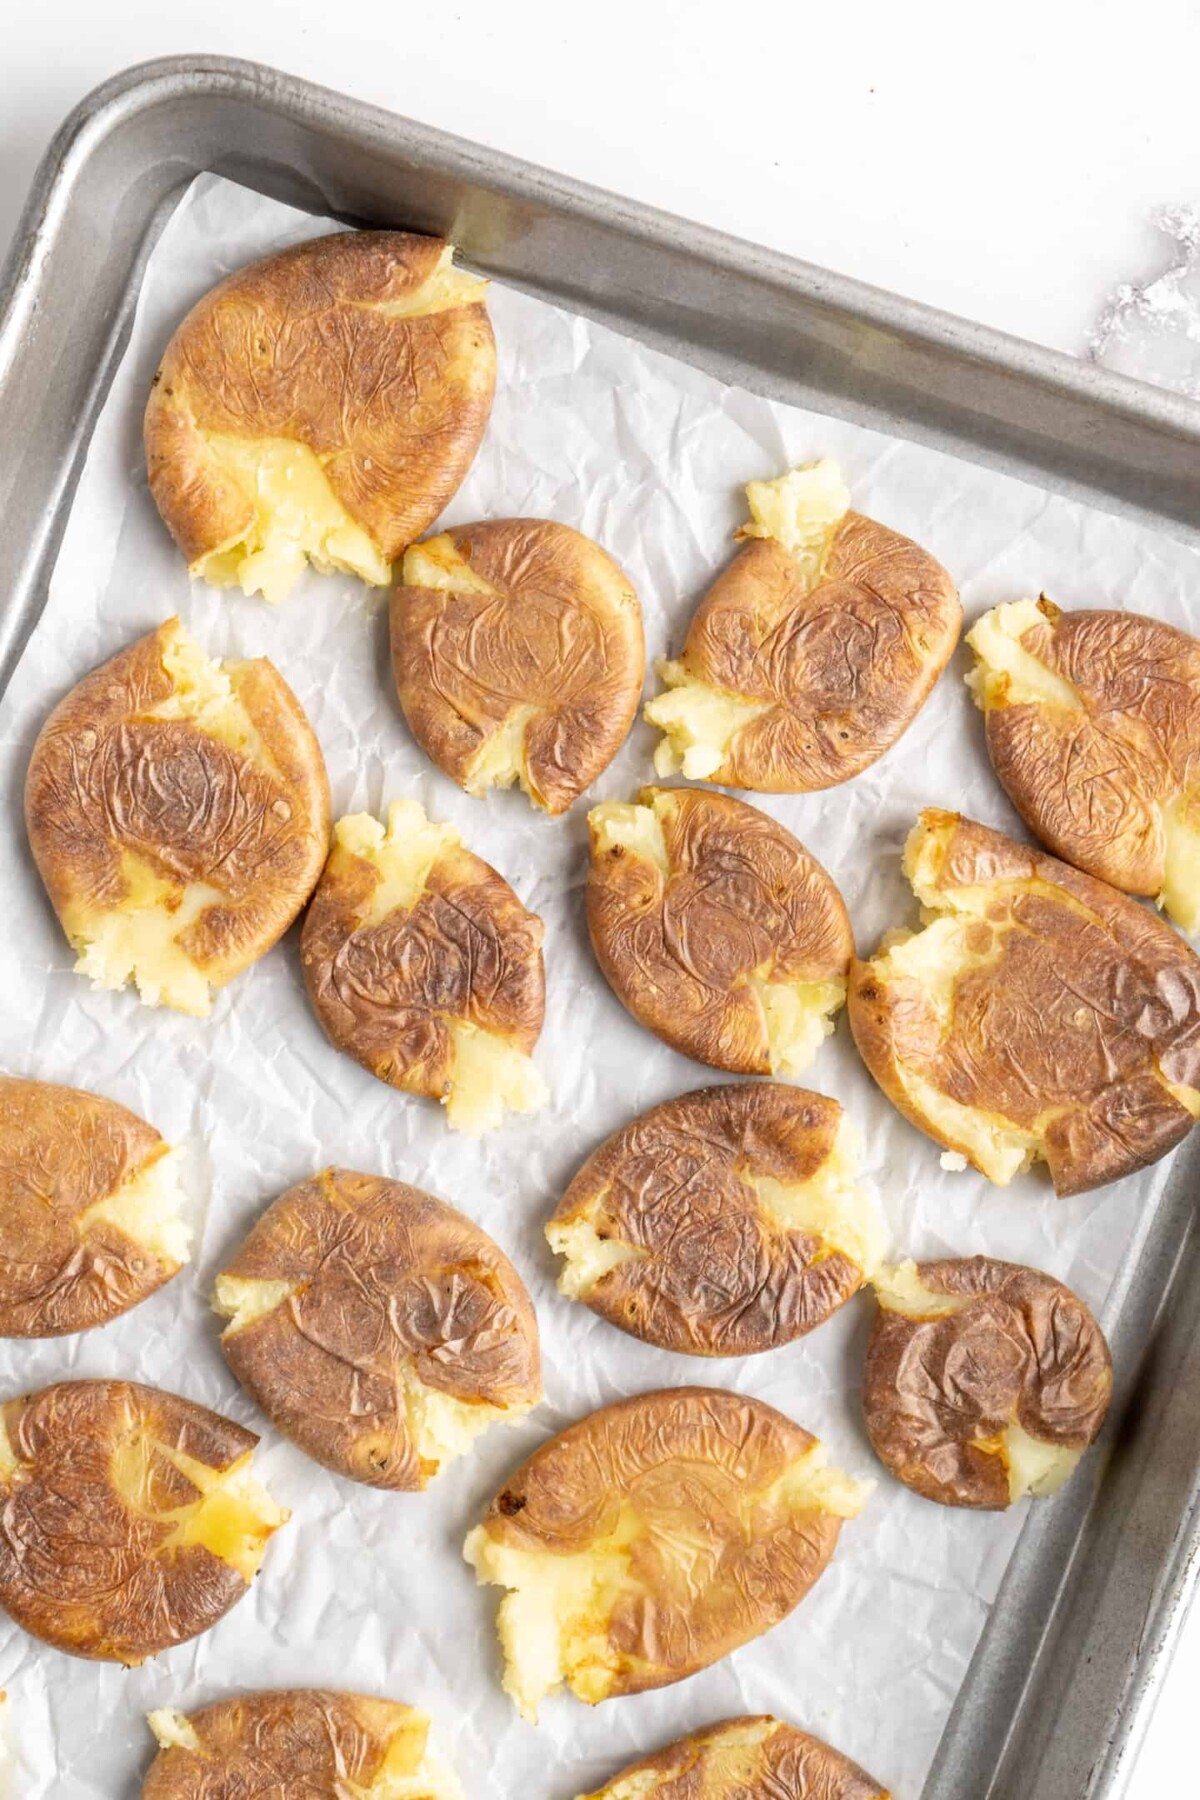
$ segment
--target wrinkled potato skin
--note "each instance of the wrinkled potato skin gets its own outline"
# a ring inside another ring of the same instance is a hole
[[[2,1483],[4,1528],[0,1535],[0,1604],[23,1629],[69,1655],[134,1664],[195,1636],[217,1623],[248,1589],[242,1574],[199,1544],[177,1548],[161,1559],[156,1553],[172,1524],[134,1515],[113,1488],[109,1462],[131,1415],[135,1429],[218,1470],[226,1469],[254,1448],[258,1436],[195,1403],[135,1382],[86,1380],[60,1383],[6,1404],[3,1415],[12,1449],[23,1467],[10,1483]],[[189,1479],[161,1457],[155,1460],[150,1502],[159,1513],[195,1500],[198,1492]]]
[[[1190,1131],[1194,1118],[1158,1079],[1200,1088],[1200,962],[1175,931],[1149,910],[1067,865],[958,815],[931,813],[922,816],[958,821],[938,882],[941,888],[1008,882],[1036,883],[1035,890],[995,898],[993,924],[1014,926],[998,964],[969,973],[956,987],[953,1029],[943,1045],[933,1008],[913,981],[881,982],[870,961],[854,961],[847,1008],[856,1044],[871,1074],[899,1111],[920,1129],[942,1142],[924,1115],[908,1103],[896,1069],[904,1061],[963,1104],[993,1109],[1026,1128],[1048,1107],[1062,1107],[1046,1133],[1046,1158],[1058,1194],[1083,1192],[1137,1171],[1172,1150]]]
[[[1193,792],[1200,786],[1200,641],[1164,623],[1114,610],[1064,611],[1023,635],[1022,646],[1077,690],[1085,710],[1068,714],[1030,704],[1000,705],[986,713],[986,740],[993,767],[1008,796],[1028,826],[1056,855],[1125,892],[1154,897],[1164,885],[1164,835],[1158,807],[1180,787]]]
[[[444,849],[431,871],[426,887],[411,909],[396,908],[377,924],[361,930],[377,882],[368,861],[335,847],[306,915],[301,941],[302,967],[310,999],[328,1039],[380,1079],[406,1091],[439,1100],[447,1093],[454,1064],[454,1044],[445,1018],[463,1019],[504,1037],[523,1054],[531,1054],[543,1024],[545,1001],[542,920],[525,908],[507,882],[486,863],[460,845]]]
[[[495,344],[482,300],[424,316],[387,318],[373,308],[402,298],[428,279],[446,245],[439,239],[394,232],[348,232],[310,240],[237,271],[198,302],[167,345],[147,406],[143,433],[151,491],[160,512],[189,565],[240,537],[252,523],[252,508],[206,447],[205,433],[299,440],[318,456],[337,499],[391,561],[432,523],[464,479],[486,429],[495,383]]]
[[[277,1426],[308,1454],[337,1473],[375,1487],[412,1491],[426,1486],[396,1383],[396,1366],[410,1361],[420,1382],[458,1398],[504,1406],[531,1405],[541,1394],[537,1320],[518,1273],[489,1236],[454,1208],[406,1184],[333,1168],[289,1190],[265,1211],[224,1272],[238,1278],[303,1282],[293,1298],[221,1341],[230,1368]]]
[[[598,962],[613,991],[632,1016],[676,1050],[713,1067],[739,1074],[771,1073],[767,1031],[747,975],[774,953],[774,981],[845,978],[855,946],[846,907],[831,877],[796,839],[761,811],[739,800],[698,789],[675,789],[664,827],[670,877],[616,845],[601,855],[593,846],[586,893],[589,932]],[[643,805],[664,789],[646,788],[637,796]]]
[[[172,694],[172,682],[161,658],[175,620],[169,620],[88,675],[54,708],[36,740],[26,780],[25,809],[30,848],[57,914],[84,901],[117,908],[129,891],[120,864],[123,849],[134,853],[181,893],[190,881],[210,883],[225,899],[206,908],[177,941],[213,985],[221,985],[269,949],[292,923],[318,878],[328,846],[330,815],[328,782],[319,746],[298,701],[267,659],[226,667],[234,687],[275,768],[268,771],[187,721],[144,717]]]
[[[823,1741],[768,1716],[743,1716],[722,1722],[678,1740],[657,1753],[623,1768],[607,1786],[580,1800],[605,1800],[626,1781],[648,1774],[656,1777],[643,1800],[890,1800],[886,1791],[849,1759]],[[730,1787],[718,1766],[723,1746],[750,1728],[772,1728],[761,1744],[753,1772]]]
[[[995,1436],[1015,1421],[1032,1436],[1065,1449],[1086,1450],[1099,1434],[1111,1399],[1113,1367],[1106,1342],[1089,1308],[1058,1280],[1026,1267],[981,1257],[920,1264],[920,1281],[935,1293],[970,1296],[973,1304],[961,1311],[922,1320],[880,1308],[873,1327],[864,1376],[864,1415],[873,1447],[892,1474],[926,1498],[950,1506],[1000,1510],[1011,1504],[1007,1471],[1002,1457],[977,1449],[975,1441]]]
[[[124,1107],[91,1093],[47,1083],[0,1076],[0,1337],[51,1337],[102,1325],[145,1299],[174,1274],[177,1269],[111,1224],[97,1219],[82,1228],[79,1217],[161,1156],[167,1148],[158,1132]]]
[[[744,1169],[791,1184],[811,1179],[831,1151],[843,1111],[837,1101],[789,1085],[767,1082],[709,1088],[670,1100],[631,1122],[598,1148],[574,1177],[553,1216],[556,1222],[589,1215],[600,1234],[637,1246],[647,1257],[622,1263],[602,1277],[586,1296],[586,1305],[617,1327],[664,1349],[698,1355],[733,1356],[765,1351],[802,1336],[828,1317],[861,1286],[861,1273],[847,1256],[837,1252],[821,1259],[819,1239],[774,1221],[741,1174]]]
[[[453,592],[397,584],[391,599],[391,653],[397,689],[408,724],[425,753],[450,777],[464,787],[482,744],[518,705],[539,706],[525,733],[528,775],[550,815],[561,815],[599,775],[622,744],[635,717],[644,678],[645,654],[640,605],[628,578],[600,547],[567,526],[539,519],[510,519],[456,528],[447,534],[474,573],[496,590],[495,597],[466,589]]]
[[[208,1706],[188,1717],[203,1747],[204,1755],[175,1746],[158,1751],[142,1786],[142,1800],[248,1800],[248,1796],[287,1795],[290,1800],[327,1800],[350,1791],[346,1782],[368,1789],[382,1770],[393,1733],[404,1724],[409,1709],[394,1702],[356,1694],[323,1689],[254,1692]]]
[[[871,765],[899,739],[921,709],[956,645],[963,618],[956,590],[947,572],[921,547],[877,522],[850,511],[836,529],[818,585],[808,593],[796,562],[781,544],[769,538],[750,541],[711,588],[692,619],[681,660],[688,675],[771,708],[739,730],[722,765],[708,779],[715,784],[774,793],[814,791],[844,782]]]
[[[835,1548],[842,1520],[819,1511],[791,1514],[752,1503],[815,1441],[809,1433],[766,1404],[729,1391],[692,1387],[648,1393],[602,1408],[541,1446],[499,1493],[484,1518],[485,1532],[500,1542],[526,1551],[579,1552],[611,1529],[623,1500],[630,1502],[651,1529],[635,1543],[630,1569],[644,1591],[619,1603],[610,1622],[609,1645],[623,1661],[605,1698],[644,1691],[683,1680],[769,1629],[794,1609],[820,1576]],[[671,1558],[670,1545],[681,1535],[708,1547],[700,1586],[695,1569]]]

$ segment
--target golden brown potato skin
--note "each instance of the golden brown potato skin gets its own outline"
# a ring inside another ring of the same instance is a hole
[[[316,882],[328,848],[330,809],[328,784],[320,748],[298,700],[266,658],[225,667],[273,766],[266,768],[185,720],[147,717],[173,693],[172,679],[163,664],[163,650],[179,621],[171,619],[86,676],[53,710],[36,740],[26,780],[25,813],[31,850],[57,914],[89,902],[117,908],[129,891],[121,856],[130,851],[182,896],[187,883],[204,882],[219,890],[223,900],[206,907],[178,942],[213,985],[223,984],[270,948],[294,920]]]
[[[1057,1193],[1076,1194],[1130,1174],[1171,1151],[1191,1129],[1193,1116],[1164,1083],[1200,1088],[1200,962],[1174,930],[1143,906],[1041,852],[957,815],[928,811],[922,819],[955,822],[938,887],[995,886],[989,921],[980,921],[977,947],[985,951],[993,929],[1006,932],[999,960],[958,979],[952,1025],[944,1036],[930,1000],[912,980],[883,982],[870,961],[854,961],[847,1007],[856,1044],[870,1072],[895,1106],[916,1126],[944,1142],[906,1096],[897,1071],[901,1061],[963,1105],[987,1108],[1027,1130],[1052,1113],[1044,1132],[1046,1157]]]
[[[229,1366],[278,1428],[315,1459],[343,1476],[375,1487],[411,1491],[424,1488],[428,1475],[410,1435],[396,1369],[406,1364],[423,1384],[465,1401],[526,1408],[541,1396],[537,1319],[519,1275],[491,1238],[455,1208],[407,1184],[333,1168],[287,1191],[262,1214],[224,1273],[238,1278],[302,1283],[290,1300],[221,1341]]]
[[[871,765],[900,738],[921,709],[957,643],[962,617],[956,589],[947,572],[920,546],[874,520],[850,511],[836,528],[819,581],[810,593],[798,563],[775,538],[749,541],[709,591],[692,618],[680,661],[689,676],[770,708],[738,730],[723,764],[708,778],[715,784],[765,792],[807,792],[842,783]]]
[[[410,909],[395,908],[376,925],[362,927],[377,879],[368,861],[336,848],[316,891],[303,926],[301,953],[306,989],[328,1039],[378,1078],[404,1090],[440,1101],[447,1093],[454,1064],[454,1042],[446,1019],[462,1019],[502,1036],[526,1056],[533,1051],[544,1019],[545,989],[541,918],[526,910],[508,883],[489,865],[459,844],[442,850],[417,901]]]
[[[240,1800],[286,1794],[290,1800],[333,1800],[370,1787],[382,1771],[393,1734],[404,1725],[409,1709],[389,1700],[325,1689],[252,1692],[207,1707],[187,1716],[203,1747],[203,1754],[175,1746],[159,1750],[142,1785],[142,1800]]]
[[[495,345],[482,300],[425,315],[390,317],[375,309],[401,300],[427,281],[446,246],[441,239],[396,232],[348,232],[313,239],[241,269],[208,293],[188,314],[166,347],[146,409],[144,435],[150,487],[158,509],[189,565],[237,539],[252,524],[252,508],[207,448],[204,433],[299,440],[319,458],[335,496],[390,561],[430,525],[460,485],[476,453],[489,417],[495,381]]]
[[[661,1348],[698,1355],[733,1356],[761,1352],[800,1337],[830,1316],[862,1285],[861,1271],[841,1252],[822,1257],[820,1239],[774,1220],[745,1178],[747,1172],[794,1184],[811,1179],[831,1152],[843,1112],[837,1101],[791,1085],[765,1082],[708,1088],[670,1100],[634,1120],[599,1147],[574,1177],[553,1216],[554,1223],[588,1217],[601,1237],[631,1244],[644,1254],[609,1271],[588,1292],[585,1303],[610,1323]]]
[[[1062,1283],[1031,1268],[979,1256],[922,1263],[918,1272],[924,1286],[938,1294],[970,1296],[971,1304],[962,1311],[921,1319],[880,1307],[874,1323],[864,1375],[864,1416],[875,1451],[895,1476],[924,1497],[945,1505],[1001,1511],[1010,1504],[1008,1473],[1003,1457],[978,1449],[978,1441],[993,1438],[1014,1422],[1040,1441],[1075,1451],[1089,1448],[1102,1427],[1111,1398],[1113,1369],[1107,1343],[1090,1309]]]
[[[604,1788],[580,1800],[614,1800],[623,1783],[654,1776],[648,1788],[636,1787],[638,1800],[889,1800],[888,1793],[859,1767],[826,1743],[770,1716],[744,1716],[726,1720],[673,1742],[660,1751],[625,1767]],[[737,1774],[727,1774],[730,1747],[742,1744],[749,1735],[761,1736],[761,1743],[737,1758]]]
[[[136,1664],[211,1627],[244,1595],[248,1584],[234,1568],[200,1544],[161,1551],[175,1521],[133,1512],[114,1487],[113,1460],[120,1444],[141,1436],[222,1471],[248,1454],[258,1442],[256,1435],[196,1403],[142,1384],[107,1380],[62,1382],[5,1404],[2,1415],[12,1449],[21,1466],[10,1481],[2,1481],[4,1530],[0,1533],[0,1604],[22,1628],[56,1648],[80,1657]],[[199,1497],[191,1480],[160,1454],[153,1458],[151,1483],[143,1501],[158,1516]]]
[[[713,1067],[741,1074],[772,1073],[765,1023],[748,975],[773,956],[772,981],[845,979],[855,946],[845,903],[828,873],[788,831],[747,803],[700,789],[675,789],[663,825],[670,875],[616,845],[600,854],[594,833],[587,888],[587,916],[591,940],[603,974],[626,1010],[671,1047]],[[643,805],[665,790],[645,787],[637,797]]]
[[[178,1271],[175,1264],[160,1258],[112,1223],[97,1219],[81,1224],[82,1215],[162,1156],[168,1148],[157,1131],[124,1107],[91,1093],[43,1082],[0,1076],[0,1337],[51,1337],[102,1325],[142,1301]]]
[[[766,1491],[816,1440],[766,1403],[723,1390],[693,1387],[652,1392],[600,1409],[540,1447],[496,1496],[483,1521],[485,1533],[507,1547],[566,1555],[583,1551],[612,1530],[623,1502],[634,1508],[644,1528],[632,1551],[631,1573],[640,1588],[618,1602],[611,1621],[608,1644],[620,1662],[606,1699],[682,1681],[777,1624],[800,1602],[822,1573],[836,1545],[842,1520],[821,1511],[792,1512],[763,1498]],[[681,1556],[678,1545],[704,1546],[704,1555]]]
[[[524,737],[529,783],[550,815],[560,815],[600,775],[624,740],[635,717],[645,673],[644,637],[638,597],[621,569],[599,546],[564,524],[522,517],[468,525],[446,534],[474,573],[496,590],[494,595],[463,589],[454,592],[397,584],[391,598],[391,653],[398,694],[411,731],[428,756],[451,778],[466,787],[473,761],[486,740],[518,706],[536,706]]]

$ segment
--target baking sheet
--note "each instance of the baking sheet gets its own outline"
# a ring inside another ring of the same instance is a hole
[[[775,1632],[681,1686],[587,1710],[568,1696],[546,1703],[539,1728],[522,1723],[499,1687],[495,1589],[477,1589],[459,1546],[492,1492],[536,1442],[598,1404],[663,1384],[716,1381],[771,1401],[827,1440],[837,1461],[857,1474],[877,1473],[858,1417],[857,1378],[871,1308],[856,1302],[806,1341],[761,1358],[702,1363],[635,1343],[559,1296],[541,1226],[574,1168],[602,1137],[645,1107],[714,1078],[629,1021],[595,970],[584,929],[585,806],[552,823],[511,792],[474,803],[430,767],[408,736],[391,689],[384,602],[349,578],[308,576],[280,611],[190,584],[146,493],[139,422],[149,381],[172,326],[202,291],[245,260],[321,229],[310,217],[204,176],[172,219],[150,262],[131,343],[96,432],[42,619],[0,711],[0,785],[9,845],[0,962],[0,1067],[91,1087],[137,1109],[184,1149],[196,1236],[194,1264],[156,1297],[101,1332],[39,1344],[0,1344],[0,1393],[13,1393],[70,1375],[124,1374],[178,1390],[265,1432],[256,1470],[295,1516],[273,1542],[252,1593],[213,1632],[135,1672],[68,1660],[0,1624],[0,1685],[9,1691],[17,1794],[134,1797],[152,1746],[141,1717],[155,1705],[195,1706],[244,1686],[326,1683],[386,1692],[428,1708],[472,1798],[571,1800],[637,1753],[729,1712],[772,1710],[832,1739],[905,1800],[915,1800],[1024,1515],[977,1516],[934,1509],[885,1478],[815,1591]],[[327,1045],[304,1001],[293,935],[220,997],[208,1023],[152,1011],[81,983],[25,852],[19,800],[27,755],[45,711],[82,673],[177,610],[212,654],[272,656],[302,700],[326,753],[336,814],[413,794],[501,870],[545,921],[549,1008],[537,1057],[554,1090],[550,1108],[478,1143],[448,1134],[438,1109],[385,1088]],[[1196,629],[1197,552],[1017,482],[883,436],[753,397],[542,303],[492,288],[501,375],[489,438],[445,522],[516,513],[555,516],[598,538],[627,568],[643,600],[650,658],[676,650],[694,603],[729,554],[744,482],[826,453],[842,461],[857,507],[922,540],[957,576],[968,612],[1045,588],[1059,603],[1130,606]],[[425,1496],[386,1496],[339,1481],[273,1434],[224,1368],[207,1299],[215,1272],[267,1200],[328,1161],[405,1178],[451,1199],[491,1231],[519,1265],[539,1309],[546,1363],[547,1403],[515,1430],[496,1429]],[[989,1253],[1039,1264],[1100,1305],[1158,1174],[1069,1202],[1035,1176],[1001,1194],[975,1175],[942,1172],[936,1149],[897,1117],[860,1068],[843,1022],[808,1077],[853,1115],[900,1254]],[[960,653],[916,724],[892,755],[843,790],[760,802],[811,847],[841,883],[862,949],[913,912],[898,853],[918,807],[945,803],[1007,829],[1016,823],[989,771]],[[641,723],[592,796],[626,798],[648,777],[655,734]]]

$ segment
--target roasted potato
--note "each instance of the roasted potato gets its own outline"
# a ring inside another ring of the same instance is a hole
[[[645,788],[636,804],[604,803],[589,813],[591,857],[587,889],[587,921],[599,965],[618,998],[634,1017],[673,1048],[711,1066],[736,1073],[797,1075],[810,1065],[842,1005],[854,942],[846,908],[829,874],[784,827],[747,803],[701,790]]]
[[[709,1088],[668,1101],[633,1121],[597,1149],[573,1179],[545,1231],[551,1247],[566,1259],[558,1287],[616,1326],[664,1349],[713,1357],[762,1352],[801,1336],[830,1316],[871,1276],[886,1251],[886,1231],[878,1204],[854,1183],[855,1137],[837,1101],[786,1085],[767,1082]]]
[[[1074,1194],[1122,1177],[1158,1159],[1181,1141],[1200,1112],[1200,963],[1175,931],[1136,902],[1042,853],[950,812],[924,811],[905,848],[905,871],[932,922],[914,933],[889,934],[872,960],[854,963],[848,1012],[855,1040],[869,1071],[902,1114],[949,1151],[946,1167],[964,1159],[1000,1186],[1038,1160],[1045,1160],[1059,1194]]]
[[[535,805],[553,816],[563,813],[609,764],[633,724],[644,678],[644,641],[639,601],[625,574],[600,546],[566,525],[540,519],[507,519],[459,527],[408,549],[391,601],[391,658],[401,704],[412,733],[428,756],[472,796],[519,783]]]
[[[120,989],[132,979],[143,1002],[206,1017],[216,991],[266,952],[290,925],[313,890],[329,845],[329,791],[321,750],[296,698],[270,661],[212,662],[174,618],[85,677],[53,710],[36,741],[26,781],[25,808],[30,847],[60,922],[78,957],[75,969],[101,988]]]
[[[448,1800],[463,1800],[463,1790],[453,1772],[429,1742],[430,1724],[427,1714],[393,1701],[323,1689],[254,1692],[220,1702],[188,1715],[169,1708],[150,1713],[148,1722],[160,1746],[142,1787],[142,1800],[250,1800],[250,1796],[288,1795],[294,1800]]]
[[[864,1415],[873,1446],[893,1475],[923,1496],[946,1505],[1000,1510],[1024,1497],[1050,1495],[1064,1484],[1102,1427],[1112,1394],[1112,1367],[1106,1340],[1088,1307],[1062,1283],[1031,1268],[979,1256],[915,1264],[910,1260],[875,1277],[879,1309],[870,1341],[864,1377]]]
[[[1200,641],[1160,621],[1111,610],[1062,611],[1045,598],[1001,605],[984,615],[966,637],[977,658],[968,683],[985,715],[988,752],[1001,783],[1026,824],[1056,855],[1124,892],[1154,897],[1187,933],[1200,933]]]
[[[656,772],[764,792],[808,792],[842,783],[874,763],[902,736],[921,709],[956,645],[962,612],[951,577],[926,551],[887,527],[849,510],[850,497],[835,464],[825,460],[772,481],[747,484],[751,520],[737,535],[750,541],[713,585],[693,616],[679,660],[658,666],[667,690],[645,706],[645,719],[665,733],[655,756]]]
[[[392,561],[430,525],[460,485],[479,447],[490,412],[495,380],[495,345],[483,298],[486,284],[454,266],[452,248],[440,239],[397,232],[358,232],[319,237],[245,267],[217,286],[192,309],[171,339],[153,382],[143,431],[151,493],[193,576],[275,601],[284,598],[308,562],[321,571],[345,569],[378,586],[390,582]]]
[[[871,1488],[828,1466],[821,1443],[774,1408],[741,1394],[706,1388],[677,1388],[628,1399],[594,1413],[541,1446],[499,1493],[464,1547],[479,1580],[509,1589],[499,1609],[498,1627],[507,1662],[504,1686],[525,1717],[535,1719],[541,1699],[564,1683],[588,1704],[673,1683],[706,1667],[784,1619],[812,1587],[834,1551],[843,1520],[858,1515]]]
[[[243,1596],[260,1565],[267,1541],[287,1517],[248,1471],[256,1435],[187,1399],[130,1381],[66,1381],[6,1403],[0,1411],[0,1489],[5,1527],[0,1534],[0,1604],[23,1629],[68,1654],[134,1665],[213,1626]]]
[[[628,1766],[601,1789],[578,1800],[889,1800],[888,1794],[873,1779],[830,1745],[770,1716],[747,1717],[726,1720],[674,1742],[655,1754]]]
[[[267,1208],[216,1283],[214,1308],[229,1321],[220,1341],[230,1367],[275,1424],[305,1452],[337,1473],[375,1487],[412,1491],[425,1485],[497,1419],[514,1424],[542,1398],[536,1316],[518,1273],[487,1234],[454,1208],[404,1183],[332,1168],[292,1188]]]
[[[155,1129],[120,1105],[87,1092],[48,1083],[0,1076],[0,1337],[50,1337],[106,1323],[153,1293],[188,1261],[190,1230],[178,1213],[182,1200],[174,1154]]]
[[[392,803],[386,829],[369,814],[351,815],[337,822],[332,850],[305,921],[300,951],[309,996],[328,1039],[385,1083],[445,1103],[449,1126],[475,1136],[500,1124],[505,1109],[532,1113],[546,1100],[546,1089],[530,1058],[544,1018],[543,926],[496,871],[466,849],[454,827],[432,823],[414,799]]]

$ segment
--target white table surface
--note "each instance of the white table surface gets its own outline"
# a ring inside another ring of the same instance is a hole
[[[1195,131],[1200,14],[1194,0],[1153,0],[1133,10],[1115,0],[1011,0],[1003,7],[964,6],[961,0],[858,0],[854,6],[766,0],[747,8],[702,0],[608,0],[594,12],[555,0],[442,0],[437,6],[366,0],[335,9],[325,0],[58,0],[13,3],[0,30],[0,253],[14,230],[36,163],[58,122],[85,92],[113,71],[147,57],[200,50],[258,59],[597,183],[1076,354],[1085,354],[1104,303],[1121,283],[1151,277],[1167,256],[1153,221],[1159,207],[1200,200]],[[1187,1629],[1128,1796],[1135,1800],[1178,1791],[1179,1769],[1194,1766],[1193,1694],[1200,1676],[1200,1611]]]

